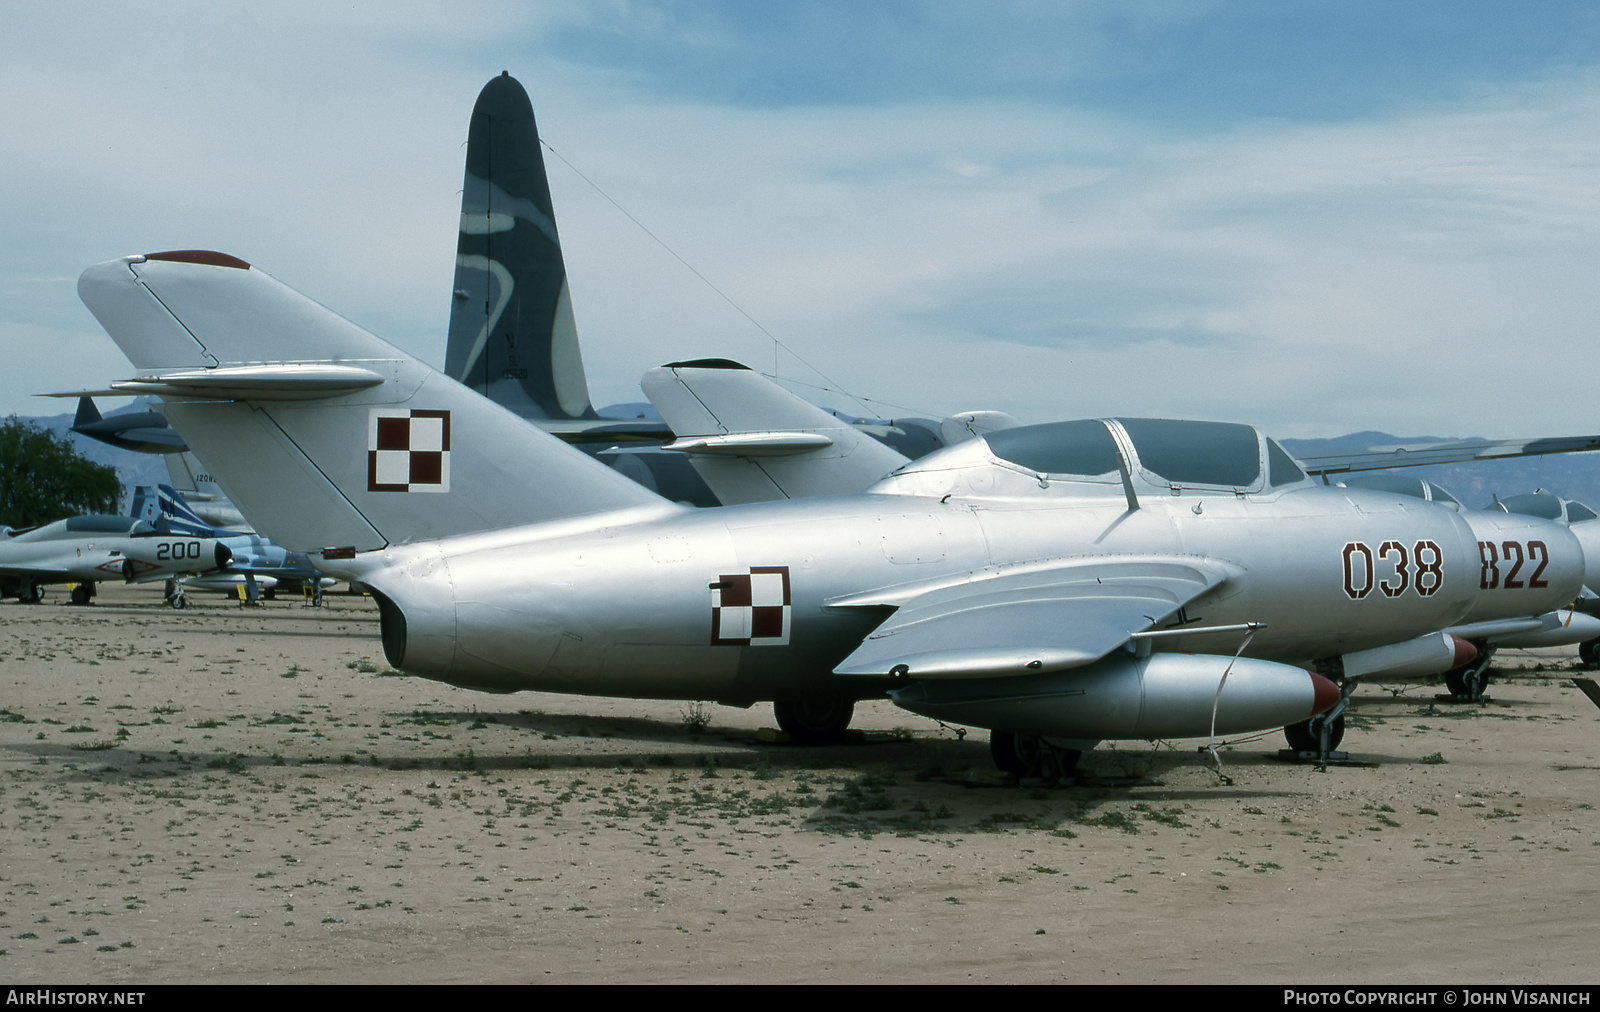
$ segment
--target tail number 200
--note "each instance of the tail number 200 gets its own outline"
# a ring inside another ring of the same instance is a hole
[[[157,559],[164,561],[175,561],[187,559],[194,559],[198,560],[201,556],[201,545],[199,541],[190,541],[186,542],[166,542],[157,546]]]
[[[1385,597],[1396,598],[1409,590],[1421,597],[1430,597],[1439,590],[1443,581],[1442,566],[1443,554],[1439,546],[1431,540],[1422,540],[1409,547],[1398,541],[1383,541],[1376,550],[1361,542],[1348,542],[1342,550],[1344,586],[1345,593],[1353,600],[1365,599],[1376,586]]]

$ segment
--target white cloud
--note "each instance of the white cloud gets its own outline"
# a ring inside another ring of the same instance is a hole
[[[80,26],[30,8],[0,43],[1,128],[13,154],[0,164],[0,343],[11,365],[0,378],[0,411],[37,411],[28,394],[45,387],[98,385],[127,371],[106,339],[68,384],[36,380],[29,346],[42,334],[98,335],[71,282],[87,264],[128,252],[185,246],[226,248],[431,362],[442,358],[467,113],[482,81],[504,67],[529,87],[546,140],[773,333],[848,389],[933,413],[992,406],[1032,420],[1101,412],[1241,417],[1293,436],[1360,430],[1517,435],[1560,430],[1553,407],[1582,404],[1596,309],[1600,89],[1584,69],[1337,122],[1233,121],[1227,127],[1179,129],[1030,97],[756,108],[637,93],[629,75],[552,55],[550,26],[591,17],[585,7],[527,16],[519,7],[443,13],[421,5],[397,8],[388,20],[342,14],[149,16],[110,6]],[[639,373],[667,359],[720,355],[815,380],[557,159],[548,161],[595,402],[636,400]]]

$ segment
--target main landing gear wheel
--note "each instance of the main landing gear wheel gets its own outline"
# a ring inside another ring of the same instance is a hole
[[[24,604],[38,604],[42,602],[44,595],[44,588],[42,584],[23,582],[17,590],[17,601]]]
[[[96,592],[94,584],[88,582],[78,584],[71,589],[70,600],[73,605],[82,606],[88,605]]]
[[[830,744],[842,740],[853,715],[854,702],[850,700],[775,701],[773,707],[777,723],[795,744]]]
[[[1286,726],[1284,730],[1289,747],[1296,752],[1311,753],[1321,753],[1323,749],[1321,734],[1325,719],[1322,714],[1305,721]],[[1342,714],[1334,719],[1330,728],[1327,751],[1332,752],[1341,742],[1345,727],[1344,718]]]
[[[1444,677],[1447,687],[1452,695],[1460,699],[1480,701],[1491,680],[1489,669],[1494,652],[1493,647],[1482,647],[1477,658],[1470,663],[1446,672]]]
[[[1584,666],[1590,668],[1600,667],[1600,638],[1580,643],[1578,649],[1579,657]]]
[[[995,730],[990,732],[990,749],[992,758],[999,769],[1020,779],[1027,778],[1061,779],[1075,777],[1077,765],[1082,755],[1082,751],[1054,746],[1037,736],[1018,734],[1014,732]]]

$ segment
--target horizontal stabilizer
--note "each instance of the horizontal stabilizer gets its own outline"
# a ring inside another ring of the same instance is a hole
[[[816,451],[833,445],[833,441],[829,436],[819,433],[793,432],[745,432],[732,434],[684,437],[666,445],[664,449],[699,455],[758,457],[785,456]]]
[[[181,369],[159,372],[112,384],[113,388],[125,394],[218,399],[306,399],[356,391],[383,383],[385,376],[369,368],[327,363],[274,363],[197,369]]]
[[[33,395],[42,397],[61,398],[122,397],[130,396],[126,392],[114,389],[109,385],[101,388],[64,391],[43,392]]]
[[[1195,557],[1147,557],[1135,559],[1088,559],[1038,563],[927,588],[906,588],[829,602],[829,607],[898,607],[897,611],[834,670],[837,674],[882,676],[894,672],[919,678],[1010,677],[1088,665],[1127,643],[1132,636],[1158,625],[1195,598],[1239,573],[1236,568],[1219,560]]]

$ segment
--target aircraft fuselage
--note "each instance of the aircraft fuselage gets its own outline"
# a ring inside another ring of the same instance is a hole
[[[1527,516],[1460,513],[1414,499],[1362,490],[1303,485],[1269,494],[1149,496],[1132,512],[1119,496],[1091,502],[869,495],[683,512],[663,520],[562,533],[545,525],[454,538],[363,555],[349,572],[385,597],[385,643],[395,667],[413,674],[490,691],[538,690],[635,697],[729,701],[876,695],[883,682],[831,672],[885,617],[890,608],[837,606],[840,599],[887,588],[934,584],[1059,558],[1201,557],[1234,566],[1238,573],[1189,604],[1169,627],[1261,624],[1246,652],[1250,656],[1299,663],[1387,644],[1465,623],[1550,612],[1574,600],[1584,577],[1583,549],[1563,525]],[[1164,637],[1156,650],[1233,654],[1243,637],[1235,630]]]

